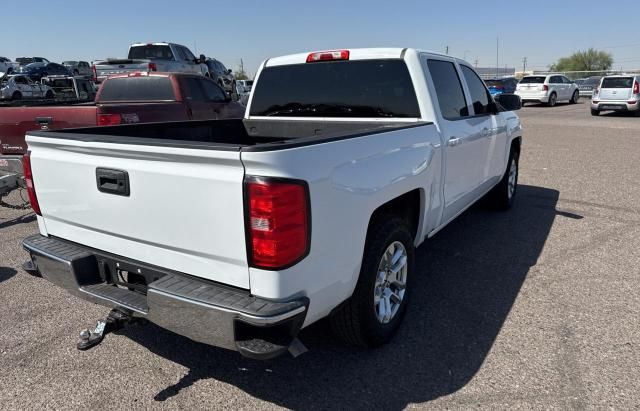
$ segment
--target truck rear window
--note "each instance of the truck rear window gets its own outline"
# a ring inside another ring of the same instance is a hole
[[[169,77],[152,76],[140,76],[138,77],[121,77],[111,78],[105,81],[101,87],[99,101],[104,102],[125,101],[129,102],[140,101],[175,101],[175,97],[171,81]]]
[[[520,84],[543,84],[546,78],[545,76],[527,76],[529,77],[524,77],[520,82]]]
[[[168,45],[142,45],[140,46],[134,46],[130,47],[129,52],[128,59],[152,59],[173,60],[173,55],[171,49]]]
[[[633,77],[611,77],[609,78],[605,78],[602,80],[602,84],[601,88],[605,89],[618,88],[633,88]]]
[[[252,116],[337,117],[420,117],[419,107],[408,69],[403,60],[365,60],[324,62],[268,67],[262,71],[255,87],[250,112]]]

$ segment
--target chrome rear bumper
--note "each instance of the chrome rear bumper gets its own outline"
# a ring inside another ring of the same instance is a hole
[[[34,265],[45,279],[86,300],[114,308],[122,308],[134,315],[144,317],[162,327],[196,341],[237,351],[246,356],[259,359],[273,358],[285,352],[296,337],[304,321],[308,305],[308,300],[305,296],[287,301],[271,301],[252,296],[248,291],[225,286],[198,278],[153,267],[154,273],[158,278],[147,285],[146,294],[113,284],[106,278],[99,265],[112,264],[149,270],[148,265],[55,238],[36,235],[23,240],[23,246],[30,253]]]

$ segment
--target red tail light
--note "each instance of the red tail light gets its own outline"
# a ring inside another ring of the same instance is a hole
[[[153,62],[149,63],[148,64],[148,70],[151,71],[157,71],[157,67],[156,63],[151,63]]]
[[[27,190],[29,201],[34,212],[38,215],[42,216],[40,209],[35,190],[30,160],[30,151],[23,155],[23,169],[24,173],[25,183]]]
[[[122,119],[120,114],[98,114],[97,121],[98,126],[102,126],[117,125],[121,124]]]
[[[347,50],[337,50],[333,51],[326,51],[310,53],[305,61],[308,63],[320,61],[341,60],[349,60],[350,52]]]
[[[310,243],[310,219],[308,185],[303,181],[254,177],[250,177],[245,180],[245,212],[249,260],[251,266],[271,270],[283,269],[291,266],[299,261],[308,254]]]
[[[543,85],[543,91],[548,91],[549,89],[548,85]]]
[[[636,81],[635,80],[633,87],[633,94],[640,94],[640,83],[639,83]]]
[[[91,66],[92,74],[92,80],[95,82],[97,82],[97,70],[95,65],[93,65]]]

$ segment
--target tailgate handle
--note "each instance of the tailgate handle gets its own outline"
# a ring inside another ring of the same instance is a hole
[[[130,192],[129,177],[127,171],[102,168],[96,168],[96,178],[98,190],[104,193],[125,196],[129,196]]]
[[[35,121],[43,130],[47,130],[49,125],[53,123],[53,117],[35,117]]]

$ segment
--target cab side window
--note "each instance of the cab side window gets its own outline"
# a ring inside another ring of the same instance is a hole
[[[484,83],[472,69],[462,64],[462,71],[469,90],[473,108],[476,115],[490,114],[490,110],[489,103],[492,101],[490,95],[485,86]]]
[[[450,120],[460,119],[469,115],[469,111],[466,102],[461,82],[454,64],[452,62],[429,59],[427,62],[428,69],[434,84],[437,98],[440,109],[444,118]]]
[[[215,82],[205,79],[200,80],[204,90],[206,96],[209,101],[216,102],[226,102],[226,94]]]

